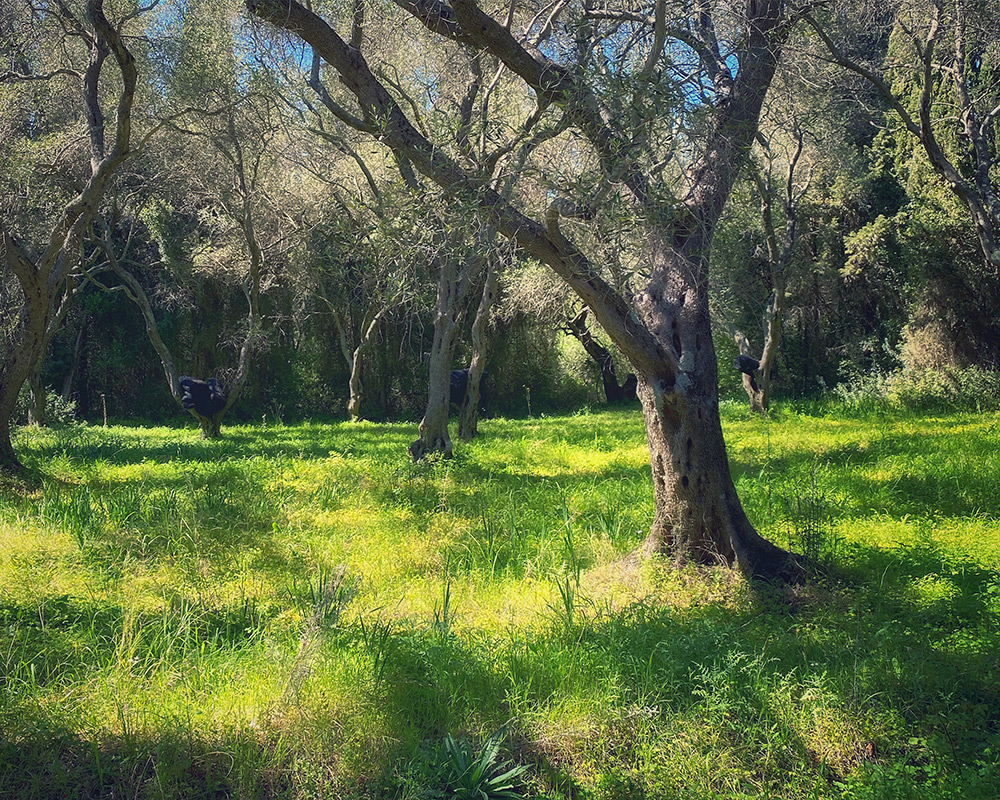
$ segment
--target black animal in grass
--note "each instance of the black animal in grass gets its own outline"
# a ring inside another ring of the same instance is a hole
[[[226,407],[226,396],[213,377],[205,381],[182,375],[178,380],[182,390],[181,404],[184,409],[196,412],[200,417],[212,418]]]
[[[451,370],[450,377],[450,403],[460,409],[466,396],[469,373],[468,369]],[[489,402],[489,392],[487,384],[488,373],[482,372],[479,387],[479,403],[478,407],[481,414],[485,413]]]

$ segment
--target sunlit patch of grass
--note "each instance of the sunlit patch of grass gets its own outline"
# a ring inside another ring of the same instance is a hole
[[[449,460],[412,464],[404,454],[414,426],[328,423],[230,427],[219,441],[205,442],[191,428],[84,427],[18,433],[23,458],[45,473],[40,490],[0,493],[0,797],[195,796],[427,798],[443,790],[439,749],[446,733],[476,746],[509,722],[504,757],[531,765],[523,793],[544,798],[919,798],[1000,796],[996,763],[1000,674],[1000,501],[993,476],[1000,473],[1000,431],[994,419],[975,416],[818,417],[781,409],[763,420],[732,404],[722,409],[733,475],[753,524],[782,545],[808,547],[819,568],[805,586],[786,592],[752,587],[734,571],[632,559],[653,514],[641,415],[625,410],[526,420],[486,420],[480,437]]]

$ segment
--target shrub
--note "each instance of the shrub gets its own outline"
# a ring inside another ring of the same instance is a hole
[[[1000,408],[1000,373],[975,367],[962,369],[954,368],[939,369],[905,370],[888,373],[873,373],[838,385],[834,392],[850,410],[863,412],[892,409],[922,412],[975,411],[995,410]]]
[[[77,421],[77,412],[75,400],[64,400],[59,394],[50,390],[46,392],[45,424],[69,424]],[[13,419],[15,421],[26,422],[28,418],[28,412],[30,400],[30,393],[26,383],[18,396]]]

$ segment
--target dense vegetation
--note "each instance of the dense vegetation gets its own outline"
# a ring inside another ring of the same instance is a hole
[[[850,415],[786,410],[763,421],[730,404],[724,413],[736,480],[755,524],[770,537],[814,557],[821,567],[802,587],[768,593],[725,568],[672,569],[628,560],[651,514],[647,456],[639,416],[626,410],[483,423],[483,435],[451,460],[412,464],[399,458],[413,426],[339,423],[234,427],[223,440],[201,441],[192,430],[121,426],[23,430],[18,441],[26,459],[49,474],[37,494],[3,496],[0,511],[0,676],[0,797],[100,797],[423,798],[450,796],[457,780],[445,742],[476,759],[489,735],[504,728],[496,761],[527,765],[512,785],[520,795],[556,798],[994,798],[999,790],[1000,537],[996,486],[1000,434],[995,413]]]
[[[441,230],[476,231],[463,210],[443,212],[437,190],[404,181],[389,154],[344,125],[308,86],[307,56],[292,42],[275,43],[236,6],[176,0],[130,17],[124,2],[107,11],[133,40],[138,76],[132,111],[133,152],[106,185],[92,224],[80,235],[65,305],[48,334],[33,384],[84,418],[139,416],[162,421],[179,414],[127,273],[138,282],[179,373],[229,380],[249,325],[256,330],[250,375],[232,412],[240,421],[345,414],[354,371],[364,389],[356,413],[368,419],[419,418],[426,401],[427,359],[432,346],[437,266],[443,257],[467,258],[471,245]],[[987,2],[881,4],[839,0],[820,21],[844,58],[857,57],[895,93],[887,97],[849,71],[834,69],[803,22],[788,46],[712,248],[712,305],[724,396],[743,391],[729,365],[736,353],[733,330],[743,331],[756,358],[765,344],[771,296],[782,295],[773,381],[777,397],[814,395],[865,375],[944,368],[998,368],[995,267],[981,252],[972,218],[898,114],[918,114],[924,75],[914,47],[938,19],[928,132],[965,178],[984,177],[987,200],[996,176],[996,143],[981,148],[955,121],[963,116],[948,67],[963,12],[965,88],[989,143],[998,95],[997,9]],[[44,250],[50,226],[86,176],[84,106],[75,81],[87,62],[84,37],[66,33],[85,26],[83,15],[66,22],[25,0],[4,10],[0,47],[12,69],[0,75],[0,197],[6,230],[28,255]],[[495,410],[508,414],[571,408],[603,398],[601,366],[581,345],[573,320],[581,307],[566,287],[520,250],[502,264],[486,349]],[[360,3],[366,52],[420,128],[439,134],[439,147],[463,151],[457,107],[488,62],[462,66],[456,54],[436,55],[431,36],[397,7]],[[611,285],[628,295],[643,270],[642,244],[634,215],[608,195],[597,217],[573,231]],[[595,189],[595,167],[557,127],[525,167],[515,190],[539,202],[556,187],[578,203]],[[704,126],[707,105],[684,106],[697,90],[681,82],[655,96],[655,107],[621,108],[618,116],[635,115],[636,137],[666,137],[669,157],[685,159],[670,137],[694,138]],[[518,123],[525,100],[505,80],[496,85],[477,136],[495,136]],[[479,273],[460,310],[453,366],[467,366],[473,352],[470,332],[484,277]],[[601,76],[600,101],[626,103],[630,90],[625,73]],[[19,290],[5,263],[4,325],[16,319]],[[621,380],[631,368],[590,316],[586,330],[607,346]],[[573,10],[551,24],[553,49],[581,23]],[[351,110],[351,101],[333,78],[320,85],[336,109]],[[109,128],[118,79],[111,75],[102,96]],[[343,33],[349,15],[335,2],[324,7]],[[247,298],[257,291],[257,317],[247,317]],[[27,388],[15,421],[28,418]],[[667,169],[661,191],[675,192]]]
[[[993,798],[1000,796],[997,675],[1000,560],[995,480],[1000,399],[1000,8],[994,0],[515,0],[80,0],[4,0],[0,15],[0,798],[524,798]]]

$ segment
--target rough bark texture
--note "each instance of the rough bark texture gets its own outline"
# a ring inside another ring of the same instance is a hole
[[[460,410],[459,423],[459,438],[464,442],[472,441],[478,433],[478,426],[482,376],[485,368],[488,351],[488,339],[487,334],[491,314],[496,301],[498,288],[498,271],[493,254],[488,254],[486,260],[486,273],[483,291],[471,331],[472,350],[465,396]]]
[[[443,252],[437,257],[438,285],[432,346],[429,356],[429,375],[428,402],[418,429],[419,437],[409,448],[410,456],[416,460],[432,453],[440,453],[445,457],[451,457],[453,448],[448,428],[450,405],[450,376],[459,319],[472,283],[483,262],[477,253],[461,263],[453,252]]]

